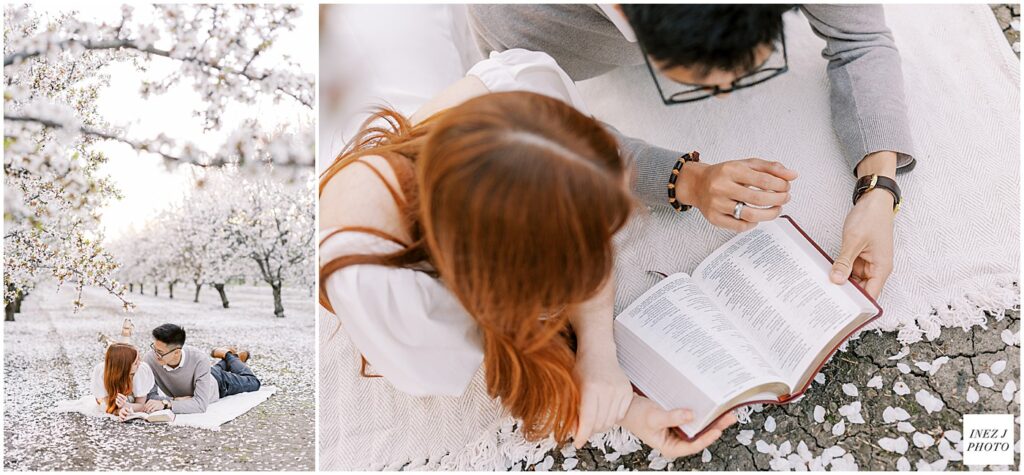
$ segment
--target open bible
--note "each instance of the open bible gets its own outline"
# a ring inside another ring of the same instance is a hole
[[[174,420],[174,414],[169,408],[148,413],[139,411],[140,412],[135,412],[127,416],[124,421],[125,422],[137,419],[141,419],[151,423],[167,423]]]
[[[703,260],[690,275],[679,273],[670,275],[642,295],[615,318],[614,335],[620,365],[635,387],[643,394],[666,409],[687,408],[693,411],[693,421],[680,427],[687,440],[697,437],[723,413],[741,406],[758,403],[784,403],[800,396],[826,361],[844,340],[883,312],[876,302],[852,281],[837,286],[828,279],[832,261],[787,215],[734,237]]]

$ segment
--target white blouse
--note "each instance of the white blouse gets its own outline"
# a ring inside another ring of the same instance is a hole
[[[482,362],[483,354],[481,338],[476,323],[442,282],[421,271],[372,265],[352,265],[334,272],[325,282],[325,291],[335,313],[354,344],[370,364],[368,371],[382,376],[398,390],[417,396],[458,396],[463,393]],[[490,58],[474,65],[467,74],[478,77],[491,92],[530,91],[561,99],[587,114],[585,106],[575,85],[565,72],[545,53],[514,49],[490,54]],[[337,229],[323,229],[320,234],[320,266],[344,255],[390,253],[401,249],[400,245],[373,235],[360,232],[341,232],[331,235]]]
[[[137,369],[132,380],[132,396],[137,398],[147,396],[150,391],[155,385],[155,379],[152,371],[147,364],[141,363]],[[91,377],[92,387],[93,398],[100,399],[107,397],[107,393],[105,388],[103,378],[104,374],[104,363],[100,362],[94,366]]]

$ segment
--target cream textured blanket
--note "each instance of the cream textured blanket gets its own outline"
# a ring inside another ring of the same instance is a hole
[[[230,421],[244,414],[266,400],[277,391],[276,387],[270,386],[264,386],[257,391],[233,395],[221,399],[209,405],[206,412],[197,414],[176,414],[174,420],[167,425],[184,426],[219,431],[221,425]],[[76,412],[87,416],[112,418],[116,417],[102,411],[90,394],[77,399],[59,402],[51,411],[56,412]]]
[[[919,164],[913,172],[900,178],[906,202],[897,219],[895,270],[880,301],[886,312],[875,328],[895,331],[906,344],[935,334],[941,326],[985,325],[984,311],[999,312],[1018,304],[1019,63],[1002,36],[987,6],[921,6],[887,6],[887,18],[902,54],[909,112]],[[819,55],[824,42],[813,35],[804,19],[793,13],[786,27],[791,72],[758,86],[756,91],[735,93],[727,99],[667,107],[661,104],[644,68],[620,71],[580,84],[589,107],[598,117],[625,132],[665,147],[699,151],[710,162],[753,156],[782,161],[801,173],[793,188],[793,201],[785,210],[833,256],[839,251],[839,231],[848,208],[854,178],[844,164],[830,120],[824,60]],[[406,468],[503,470],[518,461],[537,462],[555,445],[551,441],[525,442],[497,403],[487,397],[481,373],[460,398],[415,398],[396,392],[385,380],[358,377],[359,356],[332,315],[321,311],[320,462],[324,470]],[[695,210],[681,217],[673,213],[641,213],[620,236],[617,307],[621,308],[653,283],[643,276],[645,270],[688,271],[732,234],[712,229]],[[431,74],[433,78],[458,78],[471,45],[458,44],[433,61],[439,70],[402,78],[411,85],[407,90],[394,82],[381,86],[364,105],[385,101],[397,89],[404,109],[415,105],[408,92],[429,97],[420,75]],[[625,453],[639,448],[631,435],[617,429],[591,439]],[[457,20],[440,28],[435,38],[466,38]],[[347,20],[370,26],[386,12],[363,9],[364,18]],[[382,61],[402,62],[397,49],[378,49]],[[421,41],[431,32],[391,29]],[[458,19],[459,6],[437,6],[448,11],[441,17]],[[386,21],[399,21],[390,10]],[[414,61],[430,62],[419,54]]]

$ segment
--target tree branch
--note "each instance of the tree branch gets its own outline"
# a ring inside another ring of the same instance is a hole
[[[195,64],[222,72],[243,77],[251,81],[262,81],[271,75],[267,72],[257,75],[247,71],[248,65],[241,71],[228,67],[222,66],[194,56],[184,57],[175,57],[170,51],[156,48],[152,46],[142,46],[129,39],[122,39],[91,41],[81,41],[74,39],[67,39],[54,43],[55,46],[65,49],[76,44],[87,50],[129,49],[144,53]],[[24,50],[5,55],[4,63],[5,67],[24,60],[41,55],[44,51],[34,50]],[[313,109],[313,104],[307,99],[303,98],[297,93],[278,86],[276,90],[291,97],[308,108]]]

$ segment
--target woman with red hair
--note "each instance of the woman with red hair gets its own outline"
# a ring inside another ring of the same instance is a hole
[[[154,376],[148,365],[142,364],[141,354],[134,345],[127,343],[112,343],[106,350],[104,361],[95,366],[92,373],[92,394],[105,413],[120,415],[122,409],[129,408],[124,412],[143,411],[147,396],[155,383]]]
[[[614,234],[624,225],[636,204],[629,191],[630,171],[620,156],[617,142],[604,126],[588,115],[571,81],[546,54],[510,49],[476,65],[468,75],[408,118],[389,110],[380,110],[322,175],[320,186],[320,297],[322,305],[336,315],[363,357],[363,376],[382,376],[399,390],[415,395],[461,395],[482,363],[489,392],[520,420],[524,435],[533,440],[551,435],[561,442],[572,436],[579,447],[593,434],[620,424],[669,457],[695,453],[714,441],[734,419],[729,415],[692,443],[678,438],[671,429],[690,417],[685,409],[667,411],[633,392],[617,361],[612,333]]]

